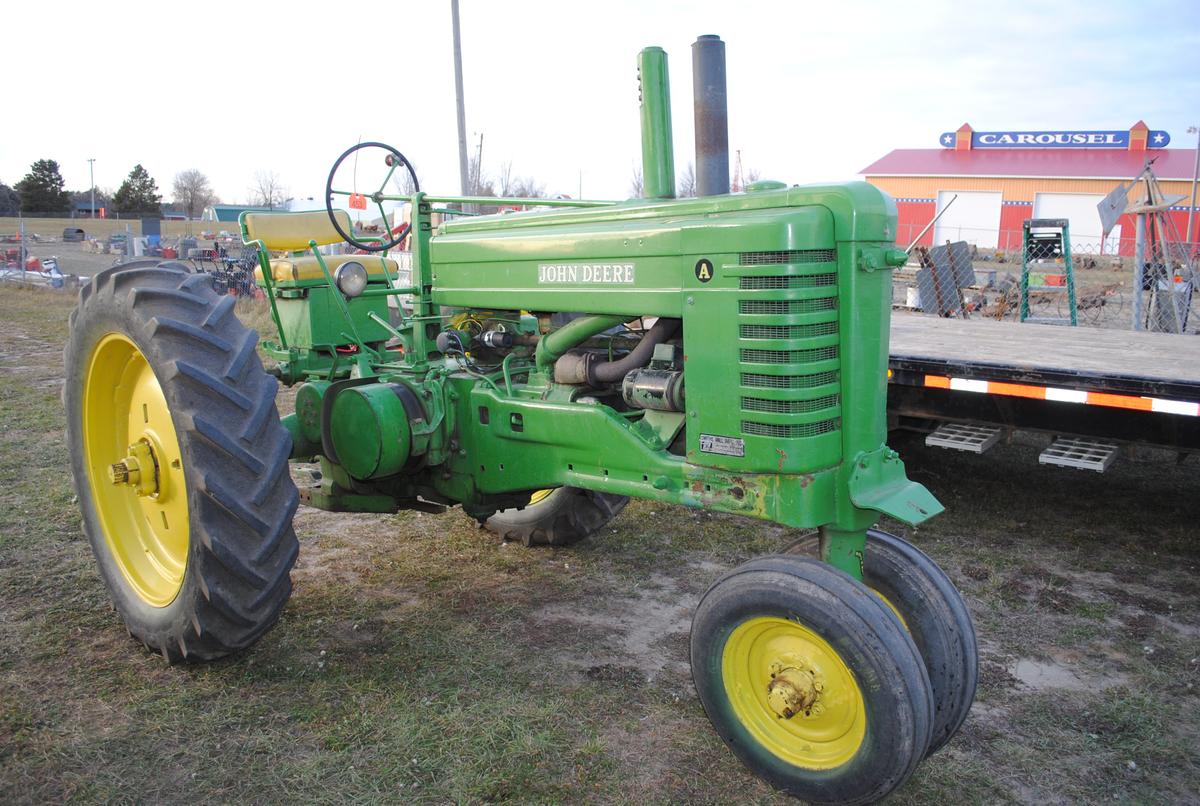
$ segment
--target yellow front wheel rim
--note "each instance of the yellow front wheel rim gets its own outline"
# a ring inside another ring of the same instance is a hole
[[[738,624],[726,641],[722,657],[722,675],[726,694],[737,719],[754,740],[783,761],[802,768],[821,770],[839,767],[855,756],[863,742],[866,729],[865,699],[854,675],[838,653],[826,640],[802,624],[776,617],[757,617]],[[781,710],[781,689],[789,692],[789,708]],[[793,714],[790,709],[798,703],[799,708]]]
[[[890,611],[894,613],[907,632],[911,633],[906,619],[900,611],[888,597],[875,588],[871,587],[870,590],[887,606]]]
[[[101,338],[93,352],[85,375],[82,406],[83,442],[88,482],[106,547],[127,583],[141,600],[155,608],[171,604],[182,587],[189,547],[189,516],[182,456],[170,410],[159,382],[143,353],[122,333],[110,333]]]

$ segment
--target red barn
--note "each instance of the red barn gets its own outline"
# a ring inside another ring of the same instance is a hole
[[[941,149],[897,149],[860,171],[867,180],[896,198],[899,215],[898,242],[907,247],[938,212],[951,205],[935,226],[919,240],[923,246],[964,239],[982,248],[1019,249],[1023,221],[1030,218],[1066,218],[1070,220],[1072,245],[1079,252],[1133,255],[1133,219],[1126,215],[1107,239],[1102,236],[1097,204],[1118,185],[1135,177],[1149,158],[1165,195],[1185,196],[1170,212],[1181,240],[1186,233],[1197,153],[1195,149],[1169,149],[1170,136],[1164,131],[1150,130],[1141,120],[1127,131],[976,132],[968,124],[940,136]],[[1193,240],[1200,240],[1200,222],[1193,223]]]

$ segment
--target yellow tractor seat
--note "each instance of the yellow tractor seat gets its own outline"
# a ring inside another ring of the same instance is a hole
[[[268,251],[300,251],[309,249],[311,240],[319,246],[342,242],[343,238],[334,227],[326,210],[286,213],[245,211],[239,216],[244,243],[251,244],[257,242]],[[352,231],[352,224],[348,212],[338,209],[335,214],[342,229],[348,233]]]
[[[274,259],[270,261],[272,280],[276,282],[295,282],[324,279],[324,275],[316,257],[311,254]],[[366,254],[324,255],[325,262],[331,276],[344,263],[351,261],[360,262],[367,270],[369,280],[383,280],[390,276],[393,280],[398,276],[399,267],[395,259]],[[255,269],[255,279],[260,285],[263,280],[261,266]]]

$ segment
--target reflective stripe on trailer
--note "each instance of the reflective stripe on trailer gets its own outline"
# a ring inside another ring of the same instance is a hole
[[[1188,416],[1200,416],[1200,403],[1100,392],[1095,392],[1022,384],[951,377],[926,374],[923,383],[927,387],[984,394],[991,394],[1134,410]]]

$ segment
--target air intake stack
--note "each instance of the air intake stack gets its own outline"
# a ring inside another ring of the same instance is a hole
[[[641,122],[643,169],[643,197],[651,199],[669,199],[675,197],[675,184],[667,54],[659,47],[646,47],[639,55],[638,64]]]

